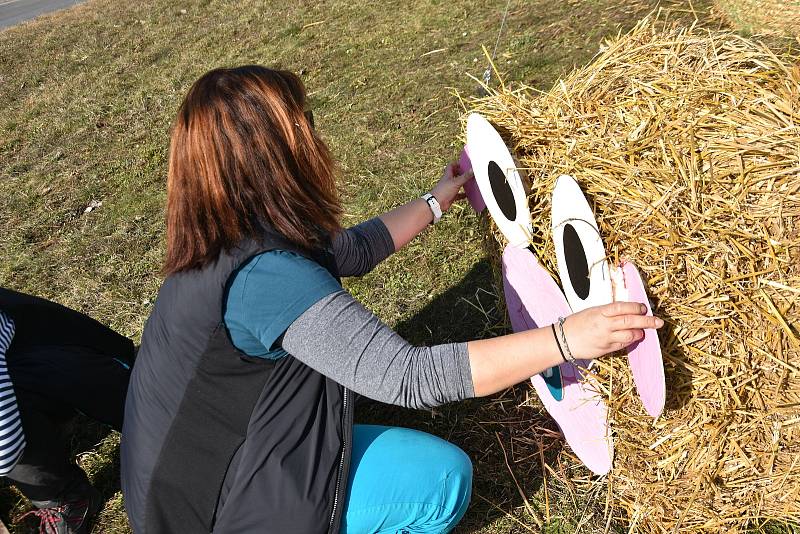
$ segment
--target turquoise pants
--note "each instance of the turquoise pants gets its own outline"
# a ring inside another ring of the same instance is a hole
[[[353,448],[347,496],[341,530],[342,534],[377,534],[446,533],[453,529],[463,516],[468,506],[471,494],[472,468],[469,458],[459,447],[427,433],[405,428],[355,424],[353,434]]]

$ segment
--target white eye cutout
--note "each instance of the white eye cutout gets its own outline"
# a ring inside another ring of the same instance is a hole
[[[498,227],[512,246],[523,248],[529,245],[532,227],[525,191],[514,161],[502,138],[487,120],[477,113],[471,113],[467,121],[467,147],[476,181],[487,208]]]
[[[595,306],[611,303],[614,299],[613,286],[605,250],[594,214],[578,184],[570,175],[560,175],[552,192],[551,212],[553,240],[555,245],[558,271],[562,282],[562,288],[573,313]]]

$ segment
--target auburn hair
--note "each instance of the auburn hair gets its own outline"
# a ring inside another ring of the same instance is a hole
[[[195,82],[182,102],[172,127],[168,169],[166,223],[167,247],[164,275],[205,266],[246,238],[257,238],[269,227],[303,249],[310,250],[323,246],[329,237],[339,231],[342,211],[334,175],[335,166],[329,151],[305,115],[306,93],[301,80],[293,73],[252,65],[211,70]]]

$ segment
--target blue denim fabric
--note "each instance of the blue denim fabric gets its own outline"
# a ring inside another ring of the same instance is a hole
[[[470,501],[472,481],[472,467],[469,457],[457,446],[427,433],[405,428],[365,425],[354,425],[353,449],[347,495],[341,530],[341,534],[391,534],[446,533],[453,529],[464,515]]]

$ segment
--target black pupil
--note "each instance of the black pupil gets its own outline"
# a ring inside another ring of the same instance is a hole
[[[489,180],[493,195],[500,209],[505,217],[510,221],[515,221],[517,213],[514,196],[505,174],[493,159],[488,165],[488,172]]]
[[[589,297],[590,289],[589,268],[584,248],[576,230],[570,223],[564,225],[563,239],[564,253],[571,285],[576,294],[583,300]]]

